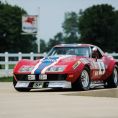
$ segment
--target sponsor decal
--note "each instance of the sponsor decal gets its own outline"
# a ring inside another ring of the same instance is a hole
[[[65,81],[51,81],[53,82],[49,82],[48,88],[59,88],[57,87],[66,88],[71,88],[71,82]]]
[[[35,15],[25,15],[23,16],[22,17],[22,31],[26,33],[37,33],[37,16]]]
[[[47,75],[45,74],[40,74],[39,77],[40,80],[47,80]]]
[[[28,80],[35,80],[35,75],[28,75]]]
[[[23,88],[21,87],[26,88],[28,87],[30,82],[25,81],[27,82],[18,81],[15,87],[18,88]]]
[[[73,66],[73,69],[76,69],[81,63],[81,61],[77,61]]]
[[[42,60],[42,62],[46,63],[50,62],[54,62],[58,60],[56,59],[60,58],[56,56],[54,57],[47,57]]]
[[[95,76],[98,76],[99,74],[99,72],[97,70],[95,73]]]

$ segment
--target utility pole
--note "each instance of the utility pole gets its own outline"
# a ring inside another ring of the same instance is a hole
[[[37,52],[40,53],[40,7],[38,7],[38,18],[37,22],[38,20],[37,25],[38,25],[37,32],[37,42],[38,48]]]

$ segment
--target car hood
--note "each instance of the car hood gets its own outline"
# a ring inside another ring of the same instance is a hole
[[[78,60],[80,60],[78,59],[82,57],[79,57],[71,55],[65,55],[63,56],[51,56],[41,59],[40,61],[35,67],[32,72],[32,73],[37,74],[46,73],[49,68],[54,67],[58,68],[59,67],[64,68],[64,70],[63,71],[70,68],[70,66],[71,68],[73,64]]]
[[[61,73],[69,71],[76,67],[80,61],[78,61],[84,58],[82,57],[81,57],[73,55],[60,55],[58,56],[52,56],[46,57],[42,59],[41,59],[38,61],[31,61],[25,60],[25,61],[23,60],[19,62],[16,66],[16,69],[14,69],[14,73],[18,73],[33,74],[43,74],[48,73],[52,72],[50,73],[63,72]]]

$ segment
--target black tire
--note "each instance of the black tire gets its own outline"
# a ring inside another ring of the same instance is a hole
[[[85,91],[90,89],[90,74],[89,69],[85,67],[82,72],[80,76],[76,82],[72,84],[72,89],[75,90],[84,90]]]
[[[13,77],[13,85],[16,91],[21,92],[28,92],[32,89],[28,88],[17,88],[15,87],[17,82]]]
[[[104,83],[104,87],[107,88],[117,88],[118,84],[118,71],[116,66],[115,66],[111,75]]]

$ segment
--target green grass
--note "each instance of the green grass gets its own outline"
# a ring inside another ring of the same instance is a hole
[[[0,77],[0,82],[12,82],[13,81],[13,77]]]

